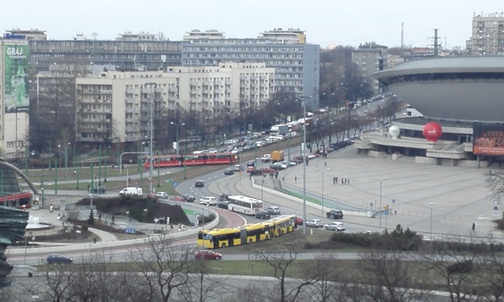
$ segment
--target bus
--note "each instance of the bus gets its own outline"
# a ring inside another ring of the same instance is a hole
[[[177,167],[192,166],[215,165],[229,165],[237,163],[237,155],[230,153],[204,153],[202,154],[176,155],[177,154],[161,155],[156,155],[152,157],[153,164],[153,168],[164,168]],[[144,164],[145,169],[149,169],[150,165],[150,157],[145,157]]]
[[[215,249],[254,243],[257,242],[267,240],[293,232],[297,227],[295,223],[296,217],[295,215],[282,215],[260,223],[246,224],[240,227],[233,228],[206,230],[199,231],[197,241],[198,247],[206,249]]]
[[[242,213],[246,215],[250,215],[252,216],[256,214],[256,212],[263,208],[263,201],[249,197],[238,195],[232,195],[227,198],[229,202],[228,205],[228,209],[232,211]]]

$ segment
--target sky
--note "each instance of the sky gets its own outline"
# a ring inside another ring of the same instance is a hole
[[[13,29],[34,29],[45,30],[49,40],[62,40],[71,39],[79,33],[87,37],[102,40],[114,39],[126,32],[136,33],[147,32],[154,34],[163,33],[165,37],[173,41],[180,41],[186,33],[194,29],[204,30],[213,29],[223,32],[226,38],[256,38],[264,31],[280,28],[284,29],[293,28],[306,31],[307,43],[318,44],[323,48],[329,45],[356,46],[369,42],[373,42],[390,47],[397,47],[401,45],[401,33],[403,33],[405,46],[422,47],[433,46],[434,29],[438,29],[439,42],[447,49],[458,47],[465,48],[465,42],[471,35],[472,19],[474,15],[504,12],[502,0],[423,0],[419,1],[403,0],[310,0],[212,0],[142,0],[22,0],[3,3],[3,12],[0,21],[2,32]]]

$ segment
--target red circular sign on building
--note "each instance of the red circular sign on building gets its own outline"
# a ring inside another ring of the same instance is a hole
[[[441,137],[442,133],[442,127],[439,123],[435,122],[430,122],[426,124],[425,123],[423,130],[423,134],[426,139],[431,142],[435,142]]]

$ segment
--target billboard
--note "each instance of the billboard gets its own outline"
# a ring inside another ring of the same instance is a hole
[[[476,155],[487,155],[504,156],[504,125],[496,124],[485,124],[479,123],[473,125],[473,153]]]
[[[29,48],[28,44],[4,44],[3,48],[4,64],[5,110],[7,112],[27,111],[29,106],[28,85],[29,52]]]

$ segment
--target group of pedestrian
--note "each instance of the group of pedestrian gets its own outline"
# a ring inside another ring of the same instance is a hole
[[[341,178],[341,184],[350,184],[350,180],[347,178]],[[333,184],[338,184],[338,182],[339,178],[337,177],[333,177]]]

